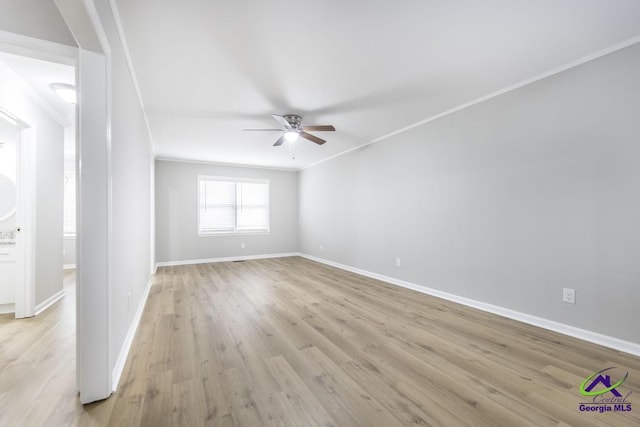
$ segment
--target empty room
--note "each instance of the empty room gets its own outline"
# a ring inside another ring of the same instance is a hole
[[[388,1],[4,0],[0,9],[0,426],[516,426],[640,426],[640,3],[634,0]],[[61,85],[70,97],[57,99]]]

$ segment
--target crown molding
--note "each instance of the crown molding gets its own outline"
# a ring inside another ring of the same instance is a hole
[[[484,102],[560,73],[607,55],[631,46],[640,42],[640,36],[637,36],[617,44],[616,44],[550,70],[488,94],[426,118],[420,121],[386,134],[364,143],[318,161],[308,164],[299,170],[304,170],[318,165],[375,143],[380,142],[418,127]]]
[[[204,165],[224,167],[244,168],[251,169],[259,169],[279,171],[286,172],[298,172],[301,170],[299,169],[276,167],[241,164],[232,163],[216,162],[212,162],[200,160],[183,159],[179,158],[165,157],[155,157],[156,161],[176,162],[181,163],[201,164]]]

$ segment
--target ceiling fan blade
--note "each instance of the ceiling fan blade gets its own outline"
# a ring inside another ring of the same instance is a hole
[[[313,135],[301,130],[299,133],[300,136],[317,144],[320,145],[324,144],[326,141]]]
[[[284,129],[277,129],[273,128],[275,129],[243,129],[243,131],[284,131]]]
[[[291,126],[287,120],[282,116],[276,114],[272,114],[272,117],[287,129],[290,129],[291,127]]]
[[[282,145],[285,141],[285,138],[283,134],[273,145],[274,146],[278,146]]]
[[[302,130],[309,131],[335,131],[335,127],[331,125],[306,125],[301,127]]]

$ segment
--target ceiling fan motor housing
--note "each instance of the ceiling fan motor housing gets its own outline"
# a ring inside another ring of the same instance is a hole
[[[299,129],[300,127],[301,122],[302,118],[300,116],[291,114],[286,114],[288,115],[283,115],[284,119],[288,122],[293,129]]]

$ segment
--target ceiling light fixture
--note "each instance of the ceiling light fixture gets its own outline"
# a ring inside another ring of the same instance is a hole
[[[51,89],[55,91],[58,96],[65,101],[71,104],[76,104],[77,100],[76,88],[72,85],[63,83],[54,83],[50,85]]]
[[[284,135],[285,139],[290,142],[295,142],[298,138],[299,134],[298,131],[294,130],[289,130],[284,133]]]

